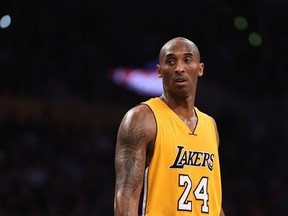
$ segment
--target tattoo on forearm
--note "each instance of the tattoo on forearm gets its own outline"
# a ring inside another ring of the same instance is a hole
[[[134,128],[130,128],[128,133],[121,132],[120,137],[123,137],[120,141],[120,145],[119,149],[117,153],[116,167],[117,171],[117,177],[118,181],[116,187],[120,186],[125,188],[129,188],[131,193],[127,199],[132,195],[140,184],[142,184],[144,171],[143,168],[143,161],[144,153],[139,146],[142,140],[146,137],[146,133],[144,131],[140,131]],[[140,176],[139,174],[140,171]]]

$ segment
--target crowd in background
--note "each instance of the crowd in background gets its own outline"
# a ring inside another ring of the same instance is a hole
[[[169,38],[180,35],[187,37],[198,45],[205,65],[204,76],[199,80],[196,104],[200,109],[212,115],[217,123],[220,136],[220,155],[223,184],[223,206],[227,216],[280,216],[288,215],[288,173],[287,169],[288,119],[288,66],[286,58],[288,29],[286,15],[287,4],[283,1],[243,1],[244,5],[222,1],[207,1],[205,5],[181,0],[187,6],[178,14],[173,12],[173,18],[168,18],[157,11],[169,11],[171,6],[164,4],[141,4],[141,9],[131,1],[110,8],[108,16],[105,12],[108,2],[98,5],[88,1],[85,6],[73,1],[45,2],[41,5],[26,5],[21,1],[6,8],[12,14],[12,26],[7,29],[1,29],[0,62],[0,216],[92,216],[113,215],[114,177],[114,149],[118,126],[123,115],[130,107],[149,97],[139,95],[114,84],[109,78],[106,72],[110,69],[118,66],[139,68],[157,57],[161,44]],[[246,16],[249,22],[249,28],[243,32],[233,27],[233,18],[239,14]],[[262,44],[258,47],[251,46],[247,39],[250,31],[258,31],[262,36]],[[42,105],[35,106],[35,101]]]

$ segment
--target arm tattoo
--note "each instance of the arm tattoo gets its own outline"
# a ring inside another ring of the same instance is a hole
[[[140,131],[134,128],[130,128],[126,137],[125,134],[121,134],[121,136],[124,138],[121,141],[122,145],[127,145],[131,146],[132,149],[133,147],[137,149],[139,145],[139,144],[144,137],[145,139],[146,134],[145,131]]]
[[[143,154],[146,150],[140,148],[140,144],[142,140],[146,137],[145,131],[136,129],[131,127],[128,132],[122,131],[120,135],[121,138],[119,148],[117,155],[116,170],[117,168],[117,177],[119,180],[117,183],[117,187],[129,188],[132,194],[127,194],[127,200],[134,193],[138,186],[142,184],[143,180],[143,172],[144,174],[143,165]]]

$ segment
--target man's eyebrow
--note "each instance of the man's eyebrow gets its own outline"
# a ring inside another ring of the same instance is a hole
[[[168,57],[173,57],[176,55],[173,53],[169,53],[165,55],[166,59],[167,57],[170,58]],[[185,53],[182,55],[187,56],[192,56],[196,55],[190,52],[186,52],[188,53]]]
[[[194,56],[194,54],[190,52],[186,53],[183,54],[186,56]]]
[[[172,57],[176,55],[172,53],[171,53],[169,53],[164,56],[166,57]]]

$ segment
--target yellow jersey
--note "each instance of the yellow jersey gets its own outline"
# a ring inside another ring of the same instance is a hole
[[[198,121],[194,131],[191,131],[189,127],[182,121],[176,113],[172,110],[159,98],[153,98],[142,103],[148,105],[154,114],[157,126],[157,132],[154,149],[154,153],[150,163],[145,172],[145,177],[139,205],[139,215],[152,216],[192,216],[205,215],[220,216],[222,201],[222,194],[220,170],[217,139],[215,126],[211,117],[195,108],[195,112],[198,118]]]

